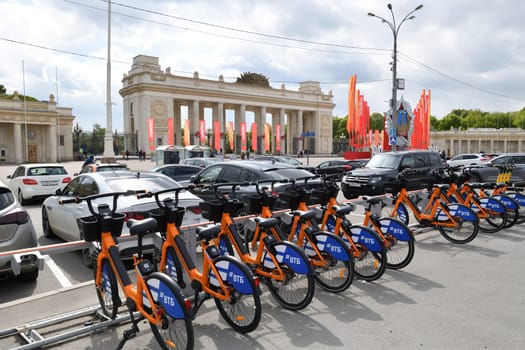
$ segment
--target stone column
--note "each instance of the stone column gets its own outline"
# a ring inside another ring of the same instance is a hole
[[[57,136],[56,138],[57,132],[56,125],[49,125],[48,129],[49,147],[48,152],[46,152],[46,161],[49,162],[56,162],[57,160]],[[111,149],[111,153],[113,154],[113,149]]]
[[[297,128],[295,133],[295,137],[300,137],[304,130],[303,117],[303,110],[299,110],[297,113]],[[302,141],[298,142],[298,151],[302,150],[305,146],[304,139]]]
[[[258,119],[257,124],[258,130],[258,153],[261,154],[265,154],[266,152],[265,148],[264,147],[265,140],[264,139],[265,132],[266,116],[266,108],[265,106],[261,106],[259,110],[259,113],[258,118],[256,114],[256,118]]]
[[[194,136],[195,132],[194,130],[198,130],[199,124],[199,104],[200,106],[199,100],[194,100],[189,104],[188,105],[188,118],[190,121],[190,144],[194,145],[198,145],[199,144],[198,139],[199,138]],[[181,145],[185,146],[184,145],[181,139]]]
[[[241,151],[241,123],[246,123],[246,104],[242,104],[237,106],[235,110],[235,120],[234,124],[235,130],[235,145],[236,153],[240,153]]]
[[[25,157],[23,157],[23,149],[25,149],[22,144],[22,131],[21,124],[19,123],[14,123],[14,143],[15,161],[18,165],[24,162]]]

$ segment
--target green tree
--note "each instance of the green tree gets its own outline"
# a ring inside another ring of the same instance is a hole
[[[4,85],[2,84],[0,84],[0,94],[5,95],[7,90],[6,89]]]
[[[370,115],[370,129],[373,130],[377,130],[381,131],[384,130],[384,115],[381,113],[375,112]]]

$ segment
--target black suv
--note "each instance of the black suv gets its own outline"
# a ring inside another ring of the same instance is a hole
[[[365,167],[356,169],[350,172],[342,179],[341,186],[344,196],[348,199],[356,198],[360,195],[376,195],[385,193],[385,185],[390,186],[396,182],[396,178],[399,173],[406,169],[416,169],[421,171],[410,173],[407,184],[407,189],[412,190],[425,188],[436,182],[436,177],[432,174],[432,170],[445,167],[438,153],[430,151],[402,151],[400,152],[387,152],[374,155]]]

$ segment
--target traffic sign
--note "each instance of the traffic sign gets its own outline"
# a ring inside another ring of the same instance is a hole
[[[396,137],[395,135],[391,135],[390,137],[389,135],[389,145],[396,145]]]

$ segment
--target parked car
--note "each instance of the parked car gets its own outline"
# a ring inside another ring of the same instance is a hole
[[[44,236],[49,237],[57,236],[67,241],[75,241],[83,239],[82,226],[80,222],[80,218],[91,216],[86,202],[63,204],[58,203],[62,198],[81,197],[101,193],[117,192],[129,190],[147,190],[152,192],[166,188],[181,187],[178,183],[161,173],[151,172],[113,171],[115,172],[100,172],[80,174],[76,177],[62,190],[57,190],[56,194],[43,201],[42,208],[42,224]],[[157,205],[154,198],[139,199],[135,196],[122,196],[118,198],[117,212],[126,213],[126,219],[133,218],[141,219],[150,211],[156,209]],[[186,190],[180,193],[178,206],[186,207],[182,225],[197,224],[203,221],[198,203],[202,200]],[[136,241],[131,240],[119,243],[119,248],[123,258],[130,258],[136,249]],[[90,251],[86,249],[83,253],[84,264],[91,266]],[[144,242],[146,250],[153,251],[153,241],[148,236]],[[99,198],[95,203],[111,203],[111,197]],[[124,224],[122,234],[128,234],[128,228]]]
[[[283,156],[263,155],[255,155],[250,158],[253,160],[265,160],[269,161],[278,162],[289,164],[295,166],[301,166],[303,163],[298,160],[294,157],[288,156]]]
[[[473,165],[477,165],[492,159],[486,155],[482,153],[466,153],[464,154],[459,154],[454,156],[447,161],[447,165],[453,167],[458,166]]]
[[[386,193],[386,188],[396,183],[397,174],[406,169],[417,169],[422,171],[410,175],[408,179],[407,188],[411,190],[426,188],[431,184],[435,183],[436,178],[431,171],[444,167],[443,163],[438,153],[430,151],[403,151],[399,152],[391,152],[379,153],[373,156],[369,162],[364,167],[353,170],[343,177],[341,184],[341,188],[344,195],[347,199],[355,198],[361,195],[377,195]]]
[[[470,177],[471,181],[480,182],[496,182],[501,169],[507,166],[511,167],[511,175],[510,182],[515,183],[525,182],[525,153],[509,153],[505,154],[502,154],[480,165],[469,167]]]
[[[106,171],[126,170],[130,170],[129,169],[126,164],[122,163],[92,163],[85,166],[84,166],[80,172],[80,174],[87,173]],[[74,174],[77,175],[79,174]]]
[[[351,170],[365,166],[369,159],[345,160],[347,159],[333,159],[321,163],[316,166],[314,172],[318,174],[323,173],[330,172],[331,169],[335,169],[335,171],[343,171],[347,172]]]
[[[224,161],[224,159],[215,157],[211,158],[187,158],[180,161],[180,164],[197,166],[203,168],[213,164],[219,163]]]
[[[153,168],[152,171],[161,173],[171,178],[179,183],[184,186],[188,184],[190,180],[191,176],[196,174],[202,170],[202,167],[180,164],[168,164]]]
[[[63,165],[55,163],[31,163],[19,165],[12,174],[7,177],[9,180],[8,185],[11,190],[17,197],[19,202],[23,205],[32,200],[42,199],[54,194],[56,188],[64,186],[72,180]]]
[[[29,215],[16,199],[10,188],[6,186],[5,182],[0,181],[0,252],[12,251],[27,248],[32,248],[37,246],[37,239],[35,230],[31,219]],[[37,279],[39,272],[38,262],[35,255],[29,254],[23,256],[21,260],[22,261],[20,273],[16,278],[24,280],[33,280]],[[0,278],[14,275],[13,267],[11,264],[11,256],[0,257]]]
[[[239,161],[231,161],[209,166],[196,175],[192,177],[191,182],[197,185],[210,185],[220,183],[245,182],[249,183],[259,180],[272,180],[297,179],[314,176],[314,174],[306,170],[293,167],[285,163],[275,162],[277,163],[246,160]],[[252,200],[257,193],[255,186],[240,186],[236,197],[245,204],[243,208],[241,208],[231,216],[239,216],[252,213],[256,213],[259,210]],[[191,190],[194,194],[206,201],[210,201],[216,199],[213,189],[197,187]],[[291,183],[280,183],[275,185],[275,191],[280,194],[295,192]],[[289,209],[290,205],[286,198],[281,197],[275,202],[274,209]],[[309,199],[308,204],[315,204],[320,202],[320,195],[314,193]],[[316,180],[307,183],[315,187],[319,187],[323,186],[322,182]],[[232,189],[224,187],[222,191],[226,191]],[[296,184],[301,185],[305,181],[300,181]]]

